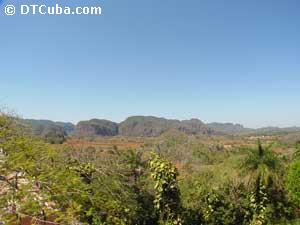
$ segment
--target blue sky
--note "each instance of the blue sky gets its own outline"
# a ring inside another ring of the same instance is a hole
[[[71,1],[56,1],[63,5],[81,6],[88,5],[102,7],[102,16],[0,16],[0,105],[7,107],[25,118],[45,118],[54,120],[75,122],[92,118],[103,118],[120,121],[131,115],[151,115],[182,119],[197,117],[206,122],[216,121],[241,123],[249,127],[258,127],[271,125],[282,126],[300,126],[300,2],[296,0],[254,0],[250,1],[230,0],[206,0],[166,1],[116,0],[88,1]],[[2,0],[1,12],[6,3],[18,5],[22,1]],[[23,0],[21,4],[33,4],[33,0]]]

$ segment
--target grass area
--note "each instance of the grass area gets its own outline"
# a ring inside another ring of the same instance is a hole
[[[280,222],[273,225],[300,225],[300,219],[297,220],[296,220],[285,222]]]

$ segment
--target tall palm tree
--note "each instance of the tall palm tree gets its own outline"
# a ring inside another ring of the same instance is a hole
[[[250,173],[250,183],[254,183],[253,182],[257,183],[257,181],[266,183],[271,179],[273,180],[277,178],[277,174],[276,172],[280,170],[281,166],[280,160],[276,154],[270,149],[270,146],[265,148],[262,145],[260,140],[258,140],[258,148],[256,149],[249,149],[247,155],[242,164],[242,169],[245,171]]]
[[[265,215],[266,211],[266,207],[268,200],[268,188],[271,188],[275,181],[280,181],[277,178],[277,173],[280,169],[281,165],[280,161],[276,154],[270,148],[265,148],[264,149],[259,139],[258,142],[258,149],[249,149],[248,153],[245,159],[242,164],[243,170],[250,173],[250,177],[249,182],[254,189],[250,196],[250,205],[253,210],[253,216],[252,220],[250,224],[266,224],[266,219]]]

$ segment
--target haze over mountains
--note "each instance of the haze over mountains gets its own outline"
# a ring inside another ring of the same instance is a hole
[[[28,119],[22,120],[32,128],[34,134],[43,136],[44,137],[56,135],[60,136],[65,136],[72,135],[80,137],[103,136],[117,136],[150,137],[158,136],[167,131],[172,129],[180,131],[190,135],[205,135],[228,134],[270,134],[294,132],[300,131],[300,127],[290,127],[286,128],[272,127],[268,127],[256,129],[246,128],[243,125],[230,123],[205,123],[198,119],[182,120],[183,121],[178,120],[161,118],[152,116],[132,116],[119,123],[103,119],[93,119],[79,122],[75,125],[71,123],[55,122],[48,120],[40,120]]]

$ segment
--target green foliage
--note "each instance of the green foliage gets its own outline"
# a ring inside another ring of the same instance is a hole
[[[291,164],[289,168],[287,181],[287,185],[289,192],[289,194],[291,198],[296,204],[300,204],[300,160],[296,160]]]
[[[250,225],[263,225],[267,224],[268,220],[267,215],[267,210],[268,198],[265,187],[262,180],[258,177],[256,182],[256,186],[255,191],[251,192],[249,196],[249,202],[251,217]]]
[[[218,193],[217,191],[211,191],[204,196],[205,207],[203,208],[203,212],[205,224],[216,224],[223,225],[238,224],[242,224],[244,215],[244,213],[240,207],[237,203],[233,204],[233,202],[222,193]]]
[[[70,224],[81,222],[88,224],[108,224],[112,225],[135,224],[144,224],[145,218],[139,215],[142,211],[142,204],[138,199],[143,199],[144,209],[146,204],[150,208],[146,202],[151,202],[149,195],[143,196],[143,190],[137,191],[139,178],[137,175],[139,159],[129,158],[118,153],[111,155],[107,158],[95,157],[98,152],[92,151],[86,152],[77,152],[73,149],[66,149],[58,151],[46,144],[27,135],[15,124],[15,120],[5,116],[0,116],[0,149],[4,149],[1,155],[0,166],[1,175],[0,216],[9,224],[17,222],[18,218],[29,216],[38,219],[54,218],[61,224]]]
[[[289,203],[285,197],[285,194],[282,190],[283,186],[283,182],[281,182],[283,165],[278,156],[274,153],[268,148],[263,148],[259,140],[257,150],[250,150],[243,163],[242,166],[244,170],[248,170],[250,174],[250,182],[252,185],[252,190],[249,195],[249,203],[250,209],[248,215],[250,218],[250,224],[267,224],[281,217],[287,218],[289,214]]]
[[[241,166],[241,168],[245,171],[250,172],[252,180],[255,181],[257,177],[260,177],[266,181],[270,176],[274,176],[276,173],[276,171],[280,169],[282,165],[281,164],[279,159],[276,154],[272,152],[269,148],[263,148],[260,141],[258,143],[258,149],[249,149],[246,157]]]
[[[146,221],[151,220],[151,204],[147,204],[144,202],[151,202],[146,195],[140,182],[140,175],[139,171],[141,165],[138,157],[132,152],[130,150],[125,152],[116,151],[104,158],[94,157],[99,153],[94,151],[90,152],[77,152],[73,150],[69,154],[70,159],[71,157],[71,169],[77,172],[80,177],[82,177],[88,188],[87,194],[88,198],[83,203],[82,210],[85,214],[81,221],[87,221],[91,224],[114,224],[118,225],[125,224],[142,224]]]
[[[297,141],[295,145],[295,149],[296,149],[294,153],[294,157],[299,159],[300,157],[300,141]]]
[[[155,206],[159,213],[160,217],[160,223],[166,225],[181,225],[183,222],[180,213],[181,210],[180,193],[177,181],[178,172],[175,166],[173,166],[170,162],[163,159],[157,154],[153,153],[152,157],[149,164],[151,172],[151,175],[155,182],[155,198],[154,202]]]
[[[81,180],[77,175],[63,166],[61,159],[56,151],[42,142],[24,134],[14,119],[6,116],[0,116],[0,148],[4,151],[0,162],[1,180],[1,188],[4,193],[0,197],[0,209],[3,216],[10,225],[17,217],[10,216],[13,214],[19,215],[19,218],[27,215],[36,218],[45,218],[50,217],[55,218],[63,223],[67,222],[65,216],[61,216],[71,209],[78,199],[81,193],[79,190],[84,190]],[[68,177],[68,182],[64,179]]]

